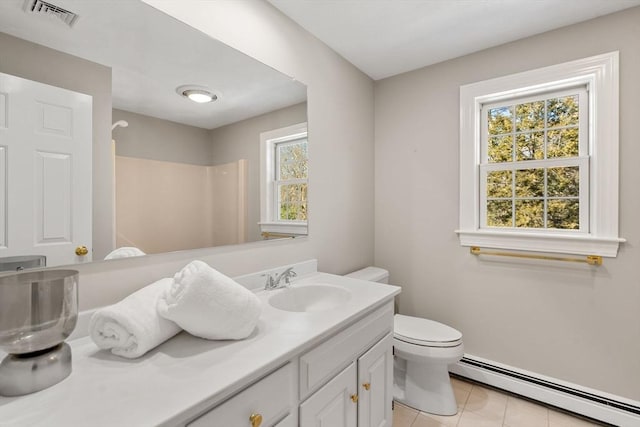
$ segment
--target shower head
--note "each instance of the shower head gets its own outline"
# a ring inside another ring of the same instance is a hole
[[[124,120],[120,120],[116,122],[112,125],[112,131],[117,127],[119,126],[124,127],[128,127],[128,122]]]

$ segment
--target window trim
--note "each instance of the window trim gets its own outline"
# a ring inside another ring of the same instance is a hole
[[[615,51],[574,61],[460,86],[460,210],[458,235],[462,246],[478,246],[492,248],[616,257],[620,242],[626,241],[618,236],[618,208],[619,104],[619,53]],[[480,217],[481,109],[482,105],[544,92],[561,90],[576,86],[586,86],[589,94],[589,211],[589,232],[582,234],[542,230],[505,230],[480,228]]]
[[[260,222],[258,223],[262,232],[270,232],[287,234],[302,235],[308,234],[308,221],[291,221],[279,220],[275,214],[277,203],[277,195],[274,189],[276,167],[275,154],[275,148],[278,143],[292,141],[297,139],[306,138],[308,143],[307,121],[290,126],[260,133],[260,201],[261,205],[260,210]]]

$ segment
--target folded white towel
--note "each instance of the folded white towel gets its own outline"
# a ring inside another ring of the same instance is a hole
[[[109,253],[103,260],[117,259],[131,257],[141,256],[146,255],[143,251],[135,247],[120,247]]]
[[[254,330],[262,309],[261,302],[255,294],[233,280],[212,268],[202,261],[193,261],[175,275],[173,285],[158,299],[158,311],[160,315],[175,322],[182,328],[193,335],[208,339],[244,339]]]
[[[145,353],[178,333],[182,330],[173,322],[162,317],[157,313],[156,306],[159,296],[173,284],[172,278],[165,278],[151,284],[132,294],[116,304],[97,310],[90,320],[89,331],[92,339],[100,349],[110,349],[113,354],[128,358],[140,357]]]

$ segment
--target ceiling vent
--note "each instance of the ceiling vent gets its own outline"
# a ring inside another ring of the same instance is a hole
[[[50,17],[58,18],[70,27],[72,27],[77,20],[79,16],[72,12],[48,2],[40,0],[25,0],[24,6],[24,10],[29,13],[33,13]]]

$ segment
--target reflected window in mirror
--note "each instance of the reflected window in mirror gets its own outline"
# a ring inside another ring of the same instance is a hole
[[[260,228],[264,239],[302,235],[307,234],[308,154],[307,123],[298,124],[261,133],[261,215]]]

